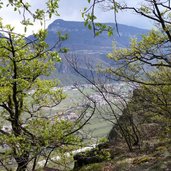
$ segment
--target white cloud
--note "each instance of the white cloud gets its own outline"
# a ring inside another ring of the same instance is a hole
[[[60,19],[76,21],[83,21],[82,17],[81,16],[81,12],[80,12],[84,7],[89,5],[86,0],[61,0],[59,4],[59,10],[60,16],[58,17],[54,17],[50,20],[47,21],[46,25],[50,24],[53,20],[60,18]],[[147,28],[151,27],[152,23],[151,23],[138,15],[133,14],[126,12],[128,13],[119,13],[117,16],[118,23],[135,26],[143,28]],[[10,24],[16,27],[16,32],[23,33],[24,29],[20,23],[21,19],[22,21],[22,16],[15,13],[14,12],[12,8],[3,8],[5,9],[1,9],[1,16],[4,20],[5,25],[6,24]],[[113,13],[109,11],[105,12],[101,9],[99,8],[95,10],[98,17],[98,21],[103,22],[114,22],[114,18]],[[32,9],[34,10],[37,8],[41,8],[45,9],[45,4],[46,0],[37,1],[35,0],[30,0],[31,4],[33,5]],[[29,27],[28,30],[27,35],[32,33],[36,31],[41,27],[39,23],[35,23],[33,27]]]

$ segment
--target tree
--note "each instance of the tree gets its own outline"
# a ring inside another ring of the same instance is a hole
[[[57,149],[56,152],[63,153],[70,151],[75,148],[80,144],[80,138],[76,134],[88,121],[91,118],[95,111],[95,102],[85,106],[82,112],[80,108],[80,115],[74,123],[67,120],[62,120],[61,116],[56,111],[55,115],[51,115],[51,109],[55,107],[67,96],[63,94],[62,89],[58,87],[59,83],[57,80],[50,80],[48,76],[54,71],[56,62],[61,62],[60,53],[66,52],[66,48],[61,48],[61,42],[67,38],[67,35],[57,34],[57,41],[51,48],[45,41],[47,33],[46,29],[41,29],[33,35],[35,38],[28,38],[21,34],[14,32],[14,28],[9,25],[4,25],[2,21],[0,21],[0,93],[0,116],[1,120],[0,139],[0,162],[2,167],[7,170],[11,169],[8,163],[12,163],[12,167],[16,167],[16,171],[35,170],[39,161],[44,157],[45,159],[44,167],[46,167],[51,158],[51,154]],[[50,19],[53,14],[57,14],[58,4],[58,0],[51,0],[47,1],[47,11],[42,9],[32,10],[30,3],[20,0],[12,1],[10,0],[5,2],[1,1],[1,8],[4,8],[6,5],[14,7],[14,11],[18,11],[23,17],[21,24],[25,25],[25,33],[28,26],[33,24],[38,19],[42,24],[46,19],[46,14]],[[81,121],[88,110],[89,116],[82,123]]]
[[[118,8],[124,10],[132,10],[141,15],[148,18],[156,23],[156,29],[151,31],[147,34],[142,36],[142,40],[138,42],[136,39],[132,39],[130,43],[130,47],[122,49],[116,50],[109,54],[109,58],[113,59],[115,61],[121,61],[124,63],[117,68],[111,68],[107,69],[107,72],[116,75],[120,78],[125,81],[133,82],[139,84],[139,88],[143,93],[138,94],[143,97],[147,100],[150,106],[146,107],[149,113],[153,113],[153,116],[157,115],[166,119],[170,120],[170,100],[169,96],[170,92],[171,82],[170,76],[171,70],[170,45],[171,45],[170,32],[170,24],[169,20],[170,14],[170,1],[161,2],[161,1],[152,0],[150,1],[143,1],[144,3],[139,7],[131,7],[127,5],[124,6],[118,3]],[[163,119],[161,120],[165,123]]]
[[[34,41],[21,34],[14,33],[14,28],[9,25],[4,25],[2,21],[0,23],[0,50],[1,48],[0,57],[0,116],[1,120],[0,139],[1,152],[0,153],[0,163],[6,170],[10,170],[8,162],[12,162],[12,167],[17,167],[16,170],[21,171],[28,169],[35,170],[39,156],[45,155],[47,159],[45,165],[46,165],[52,151],[57,148],[61,148],[65,150],[64,146],[71,147],[80,140],[74,134],[79,128],[69,121],[60,119],[59,115],[49,116],[51,108],[57,106],[65,97],[61,88],[53,89],[59,85],[58,80],[49,80],[47,78],[55,68],[55,63],[60,61],[59,51],[64,51],[58,47],[66,37],[58,33],[56,43],[53,47],[49,47],[45,40],[48,31],[42,29],[37,33],[34,34]],[[22,24],[25,25],[25,32],[28,25],[34,24],[35,20],[43,21],[48,13],[50,19],[53,14],[57,12],[58,6],[58,0],[53,1],[47,1],[47,11],[39,9],[32,11],[30,3],[23,1],[9,1],[5,2],[1,1],[1,8],[8,6],[12,6],[14,10],[22,14],[23,18]]]
[[[146,35],[142,35],[142,40],[138,43],[136,39],[132,39],[130,43],[130,47],[117,50],[118,49],[114,49],[113,53],[109,54],[109,58],[111,58],[116,61],[123,61],[123,66],[125,63],[130,69],[132,65],[137,65],[148,72],[151,68],[148,67],[152,67],[154,71],[158,67],[164,67],[171,68],[170,53],[169,49],[171,40],[170,25],[169,18],[170,20],[170,1],[166,1],[150,0],[144,0],[140,5],[138,4],[131,6],[127,3],[123,3],[119,1],[105,0],[100,1],[96,0],[87,0],[91,4],[90,8],[86,8],[83,12],[83,16],[85,17],[85,22],[91,22],[95,33],[99,29],[103,31],[103,27],[107,27],[102,24],[94,23],[98,16],[95,16],[95,8],[100,4],[110,10],[114,11],[115,16],[119,12],[126,10],[130,10],[146,18],[155,22],[156,29],[151,31]],[[137,70],[135,68],[135,72],[142,71],[139,67]],[[123,76],[127,73],[124,73]]]
[[[86,83],[90,85],[89,88],[92,92],[87,91],[81,86],[76,82],[75,87],[90,103],[94,102],[96,105],[96,114],[98,119],[102,120],[106,123],[113,125],[113,127],[109,134],[105,136],[110,141],[121,138],[124,139],[125,142],[130,151],[132,151],[134,145],[140,146],[140,135],[137,126],[134,122],[133,116],[132,114],[132,110],[129,110],[129,102],[132,96],[132,92],[135,87],[132,83],[124,82],[123,81],[113,82],[113,75],[107,73],[102,66],[98,66],[100,67],[95,69],[93,64],[87,61],[85,64],[87,71],[86,73],[79,68],[79,62],[76,56],[70,56],[66,56],[67,61],[75,72],[86,81]]]
[[[22,16],[21,24],[25,26],[25,33],[27,30],[28,26],[33,25],[34,25],[36,21],[39,21],[41,25],[45,26],[43,28],[45,29],[46,20],[51,18],[54,15],[59,16],[58,9],[59,7],[58,2],[59,4],[59,0],[47,0],[45,1],[41,4],[42,8],[39,5],[39,8],[35,9],[34,10],[34,6],[35,2],[26,1],[22,0],[8,0],[6,1],[0,0],[0,8],[6,8],[11,7],[13,10],[13,12],[17,13],[21,16]]]
[[[107,0],[97,1],[99,0],[87,0],[91,4],[89,8],[85,8],[83,12],[83,16],[85,20],[85,25],[91,25],[90,29],[92,28],[95,35],[99,34],[103,31],[111,32],[111,28],[105,25],[100,23],[96,23],[97,15],[96,17],[95,9],[101,5],[106,9],[112,12],[113,10],[117,29],[117,13],[124,11],[131,11],[141,16],[154,22],[155,26],[155,29],[151,30],[147,35],[142,35],[142,39],[138,42],[136,38],[130,40],[130,47],[122,48],[122,49],[118,47],[114,48],[113,52],[109,53],[108,57],[119,65],[103,68],[103,72],[109,75],[114,81],[118,80],[136,84],[138,88],[135,92],[136,96],[131,100],[126,109],[134,117],[132,118],[136,124],[140,124],[141,118],[146,119],[150,117],[153,121],[158,122],[162,125],[168,130],[170,126],[168,126],[170,121],[170,105],[171,101],[169,97],[170,95],[171,81],[170,77],[171,73],[171,59],[170,55],[171,35],[170,29],[171,25],[170,20],[170,1],[148,0],[144,0],[137,4],[126,2]],[[135,114],[135,110],[139,114],[137,119]]]
[[[73,128],[72,124],[67,121],[62,121],[57,117],[55,116],[50,119],[49,114],[49,109],[58,105],[65,97],[61,88],[53,89],[58,86],[58,82],[54,80],[41,79],[40,76],[48,76],[53,71],[55,63],[61,61],[58,52],[52,51],[45,42],[46,35],[46,31],[41,30],[35,35],[36,39],[32,41],[21,35],[16,35],[9,26],[4,27],[1,27],[2,31],[1,33],[0,46],[1,50],[0,55],[1,66],[0,67],[0,105],[1,117],[0,144],[2,146],[1,161],[5,168],[8,168],[7,163],[3,163],[10,157],[14,158],[17,164],[17,171],[25,170],[30,162],[36,161],[37,157],[44,151],[45,153],[48,148],[56,148],[68,144],[74,143],[74,135],[67,135]],[[34,171],[36,162],[32,163]],[[61,41],[59,37],[57,44]]]

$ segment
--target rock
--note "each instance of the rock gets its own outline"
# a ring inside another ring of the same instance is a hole
[[[58,169],[46,167],[44,167],[42,171],[61,171]]]
[[[107,158],[108,157],[105,150],[106,149],[109,147],[109,143],[108,142],[106,143],[98,144],[97,147],[89,151],[78,153],[75,155],[74,156],[75,163],[74,168],[75,169],[77,169],[85,165],[91,164],[94,163],[99,163],[105,161]]]

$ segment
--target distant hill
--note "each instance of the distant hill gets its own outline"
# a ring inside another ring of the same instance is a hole
[[[113,29],[114,27],[114,36],[108,37],[106,32],[105,34],[105,32],[99,36],[95,37],[94,38],[93,31],[84,26],[84,22],[69,21],[59,20],[55,20],[53,23],[48,26],[48,34],[47,41],[50,45],[51,44],[55,43],[56,39],[56,33],[57,31],[61,31],[63,33],[67,33],[69,36],[69,38],[63,45],[67,47],[72,51],[84,51],[88,50],[89,51],[105,53],[110,51],[112,48],[112,42],[116,42],[116,44],[120,47],[128,47],[130,38],[137,37],[139,40],[141,35],[146,33],[149,31],[148,30],[137,28],[135,27],[118,24],[119,34],[115,32],[116,28],[115,30],[116,25],[113,23],[104,23],[108,25],[110,25]]]
[[[85,74],[89,76],[89,72],[86,66],[87,61],[92,64],[95,69],[95,66],[100,64],[109,65],[114,65],[111,60],[106,58],[106,54],[112,51],[112,45],[114,41],[119,48],[128,47],[129,45],[130,38],[137,37],[135,38],[140,39],[142,34],[145,34],[149,31],[147,30],[125,25],[119,24],[118,23],[119,35],[115,30],[116,25],[113,23],[105,23],[109,25],[114,28],[114,35],[109,38],[106,32],[105,32],[98,36],[94,38],[93,31],[84,26],[84,22],[70,21],[56,20],[48,26],[48,35],[46,40],[49,45],[54,45],[57,39],[57,35],[56,33],[60,31],[61,33],[65,34],[65,32],[69,36],[68,40],[64,41],[62,44],[63,47],[67,47],[70,51],[68,55],[61,55],[63,59],[61,60],[64,62],[56,64],[56,68],[57,68],[56,72],[52,76],[52,78],[56,78],[56,77],[60,79],[63,85],[68,85],[72,84],[76,81],[84,82],[83,80],[76,75],[70,66],[63,57],[65,56],[71,58],[77,56],[79,63],[79,69]],[[30,38],[34,38],[31,35]]]

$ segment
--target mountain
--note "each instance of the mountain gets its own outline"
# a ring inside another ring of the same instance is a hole
[[[148,32],[148,30],[138,28],[130,26],[119,24],[118,25],[119,34],[115,31],[117,26],[113,23],[104,23],[107,25],[111,26],[114,30],[114,36],[108,37],[106,32],[94,38],[93,31],[84,26],[84,22],[69,21],[59,20],[55,20],[53,23],[48,26],[48,33],[47,42],[52,45],[56,40],[56,32],[59,31],[65,34],[66,32],[69,36],[68,40],[62,44],[67,47],[72,51],[83,51],[83,52],[87,50],[90,52],[98,52],[105,53],[111,51],[113,42],[116,42],[117,46],[120,47],[128,47],[130,38],[136,37],[140,40],[140,35],[144,34]]]
[[[147,30],[126,25],[118,24],[119,35],[116,31],[116,25],[113,23],[104,23],[110,26],[114,29],[114,35],[108,38],[107,31],[98,36],[94,38],[93,31],[84,26],[84,22],[70,21],[56,20],[48,26],[48,35],[46,40],[49,45],[52,46],[56,43],[57,39],[57,32],[60,32],[64,34],[68,34],[68,38],[66,41],[62,42],[62,46],[70,49],[69,53],[61,56],[63,62],[56,64],[57,71],[53,73],[52,78],[59,78],[63,85],[68,85],[72,84],[76,81],[84,82],[82,78],[78,77],[78,76],[67,62],[65,58],[66,57],[70,59],[76,57],[78,62],[78,67],[83,73],[89,77],[91,75],[89,69],[87,69],[87,63],[92,64],[92,70],[94,70],[97,65],[102,64],[106,66],[115,65],[115,63],[107,58],[106,54],[112,51],[112,45],[114,41],[118,48],[128,47],[129,45],[130,38],[136,38],[140,40],[142,34],[145,34],[149,31]],[[34,38],[31,35],[30,38]]]

